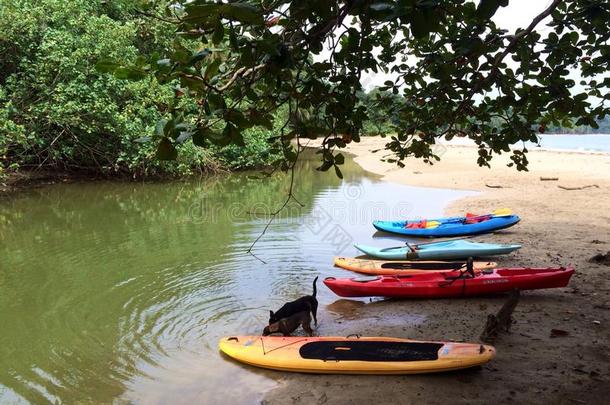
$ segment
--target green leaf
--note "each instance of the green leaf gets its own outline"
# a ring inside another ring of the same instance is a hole
[[[175,128],[175,119],[172,118],[166,122],[163,128],[162,136],[164,136],[169,137],[172,133]]]
[[[239,146],[246,146],[242,135],[239,129],[230,123],[227,123],[223,131],[223,137],[229,140],[230,143],[233,143]]]
[[[328,171],[333,165],[332,161],[327,161],[329,160],[325,161],[324,161],[321,166],[316,169],[316,170],[326,172],[324,171]]]
[[[190,22],[197,23],[203,28],[207,29],[211,28],[217,18],[220,11],[221,11],[222,5],[213,3],[198,4],[194,4],[190,3],[185,7],[186,15],[184,20]]]
[[[210,130],[209,133],[206,133],[206,137],[215,145],[220,146],[226,146],[230,144],[232,139],[228,136],[226,136],[225,131],[219,132],[217,132]]]
[[[100,72],[105,73],[113,73],[116,69],[120,67],[121,65],[112,60],[106,59],[105,60],[101,60],[96,63],[95,65],[95,69]]]
[[[194,52],[190,59],[188,63],[192,65],[204,59],[209,55],[211,54],[211,51],[207,48]]]
[[[210,92],[207,99],[208,103],[209,103],[212,110],[223,110],[226,108],[226,104],[223,97],[219,94],[215,92]]]
[[[147,136],[143,136],[145,137],[141,137],[134,139],[134,142],[139,143],[146,143],[150,141],[151,139],[151,137]]]
[[[335,172],[338,178],[343,179],[343,175],[341,171],[337,165],[334,165]]]
[[[157,147],[156,155],[158,159],[166,161],[171,160],[176,160],[177,156],[177,151],[173,144],[167,137],[162,138]]]
[[[382,3],[377,3],[370,5],[370,8],[376,11],[390,11],[394,10],[395,5],[392,3],[384,2],[380,2]]]
[[[178,144],[182,144],[187,140],[191,138],[194,134],[194,132],[190,131],[181,131],[177,137],[176,138],[176,143]]]
[[[216,45],[220,44],[222,41],[224,37],[224,26],[221,21],[220,19],[219,19],[214,29],[212,37],[212,42]]]
[[[482,40],[476,36],[472,38],[466,38],[460,41],[456,45],[456,53],[463,55],[471,54],[479,54],[483,52],[485,48],[484,49],[484,44]]]
[[[231,3],[227,4],[223,4],[220,9],[221,14],[225,17],[231,19],[244,23],[248,24],[257,25],[263,25],[264,21],[262,11],[253,5],[245,3]]]
[[[285,150],[284,155],[285,158],[290,162],[296,162],[296,161],[298,157],[297,153],[294,150],[290,149],[289,150]]]
[[[269,130],[273,130],[273,116],[269,114],[262,114],[256,110],[249,110],[248,118],[253,125],[261,126]]]
[[[148,76],[146,72],[138,68],[132,67],[126,67],[122,66],[114,69],[114,76],[118,79],[130,80],[135,81],[142,80]]]
[[[197,94],[201,92],[204,88],[204,87],[200,79],[195,76],[180,75],[180,85],[184,88],[188,89],[193,92]]]
[[[423,13],[419,12],[414,12],[411,19],[411,31],[415,38],[421,38],[425,36],[430,32],[429,28],[430,28]]]
[[[340,165],[344,164],[344,155],[341,154],[341,153],[337,153],[334,158],[335,164]]]
[[[164,129],[166,125],[169,122],[165,119],[161,119],[157,121],[154,134],[159,137],[163,137],[164,135]]]
[[[229,38],[229,43],[231,47],[234,51],[236,51],[240,48],[239,47],[237,39],[234,28],[231,26],[230,25]]]
[[[250,127],[251,125],[250,124],[243,114],[239,110],[231,109],[226,112],[224,117],[226,121],[229,121],[234,124],[238,127],[243,128]]]
[[[209,81],[210,79],[216,75],[222,62],[221,58],[216,58],[207,66],[205,71],[204,78]]]
[[[477,17],[481,19],[489,19],[495,14],[497,10],[500,6],[504,7],[508,5],[509,0],[481,0],[476,10]]]
[[[205,147],[206,145],[206,138],[208,138],[210,134],[210,132],[208,128],[200,128],[193,134],[192,139],[192,141],[194,145],[201,147]]]

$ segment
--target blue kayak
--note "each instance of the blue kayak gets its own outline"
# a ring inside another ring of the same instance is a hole
[[[443,260],[464,259],[470,257],[475,257],[492,256],[510,253],[522,247],[518,244],[501,244],[472,242],[464,240],[450,240],[437,242],[418,244],[409,244],[402,246],[387,248],[379,248],[362,245],[354,245],[357,249],[370,256],[381,259],[392,260]]]
[[[486,233],[510,227],[519,222],[520,218],[515,215],[495,216],[490,214],[487,219],[485,219],[480,222],[469,223],[469,219],[465,217],[452,217],[433,219],[422,221],[374,221],[373,224],[375,228],[381,231],[409,236],[422,237],[451,237]],[[424,228],[426,222],[431,225]]]

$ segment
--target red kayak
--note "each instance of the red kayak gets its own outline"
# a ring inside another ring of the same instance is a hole
[[[385,297],[408,298],[443,298],[471,296],[507,292],[514,289],[525,290],[565,287],[574,273],[574,267],[562,268],[499,268],[476,273],[461,271],[439,273],[441,272],[407,275],[347,278],[339,279],[330,276],[324,280],[324,284],[339,296],[346,297],[381,296]]]

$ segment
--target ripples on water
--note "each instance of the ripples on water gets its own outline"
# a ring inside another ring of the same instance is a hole
[[[241,175],[183,183],[147,184],[104,183],[59,185],[37,190],[0,202],[0,403],[93,402],[132,401],[145,403],[190,402],[256,402],[260,393],[273,385],[276,373],[242,367],[219,356],[216,346],[219,337],[231,334],[259,334],[268,318],[268,311],[311,290],[313,277],[320,275],[318,286],[320,334],[333,334],[333,320],[339,318],[359,322],[351,314],[357,301],[339,300],[320,283],[324,276],[345,274],[331,266],[334,255],[356,255],[350,244],[356,241],[383,244],[385,240],[370,242],[374,231],[370,224],[371,219],[439,214],[447,200],[467,193],[399,186],[381,182],[365,173],[348,158],[344,168],[345,182],[314,170],[318,162],[303,161],[295,194],[305,207],[292,206],[277,219],[253,250],[266,264],[245,253],[268,221],[262,212],[272,212],[284,199],[288,184],[284,175],[257,181]]]

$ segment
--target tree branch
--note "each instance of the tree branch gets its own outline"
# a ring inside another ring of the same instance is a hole
[[[247,76],[254,73],[259,70],[263,69],[267,64],[260,64],[256,66],[251,68],[243,67],[237,70],[226,84],[216,89],[220,92],[224,91],[232,85],[238,78]]]
[[[529,35],[538,24],[542,20],[550,15],[559,4],[563,0],[554,0],[544,11],[534,18],[528,27],[524,30],[514,35],[512,39],[507,46],[503,52],[495,58],[494,64],[495,69],[502,61],[513,49],[516,45],[519,40],[525,36]]]
[[[351,9],[351,4],[349,3],[342,7],[336,17],[328,21],[326,25],[314,33],[310,35],[310,39],[316,39],[321,37],[325,35],[330,31],[337,26],[341,25],[341,24]]]
[[[459,105],[455,112],[455,116],[462,111],[475,94],[479,91],[495,77],[498,73],[498,67],[503,60],[513,49],[519,40],[532,32],[539,22],[541,21],[552,13],[562,0],[554,0],[544,11],[534,18],[526,29],[514,35],[512,39],[502,53],[495,58],[489,75],[481,80],[476,82],[467,96]]]

